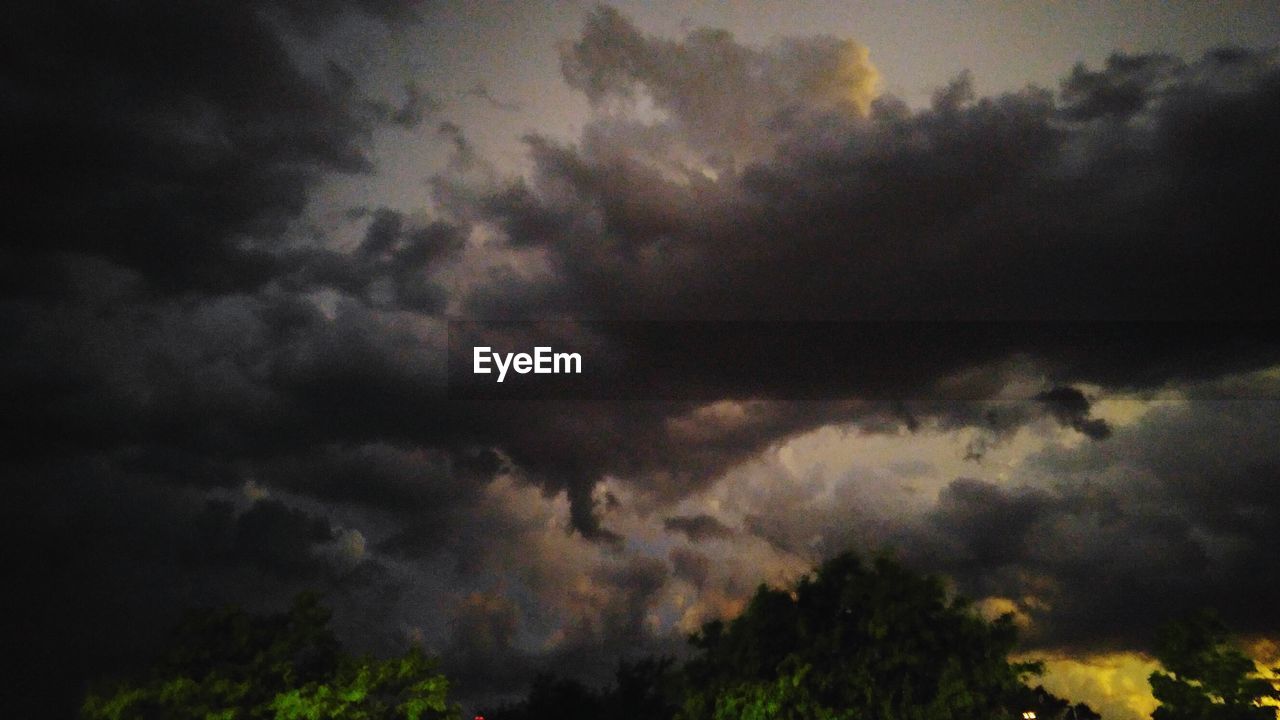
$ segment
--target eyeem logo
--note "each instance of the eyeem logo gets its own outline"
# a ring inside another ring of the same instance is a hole
[[[478,374],[489,374],[494,371],[489,367],[491,362],[496,367],[498,375],[497,382],[503,382],[509,369],[521,374],[582,374],[582,359],[579,353],[554,353],[551,347],[540,346],[534,348],[533,354],[523,353],[494,353],[490,347],[475,347],[473,354],[473,373]]]

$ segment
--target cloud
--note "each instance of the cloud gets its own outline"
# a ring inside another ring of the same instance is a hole
[[[1074,70],[1060,96],[1038,88],[978,99],[964,75],[936,96],[933,106],[915,111],[887,96],[871,102],[869,114],[835,111],[793,76],[788,53],[838,53],[826,40],[762,50],[741,44],[725,33],[699,30],[676,42],[646,36],[614,10],[593,12],[580,39],[561,48],[565,78],[602,108],[576,145],[531,136],[532,177],[452,196],[446,210],[499,234],[515,257],[536,251],[547,271],[473,286],[459,308],[468,316],[493,318],[586,317],[687,320],[802,319],[887,322],[834,329],[866,339],[849,343],[853,372],[834,358],[803,357],[809,372],[785,372],[768,349],[804,346],[803,340],[757,343],[723,366],[721,397],[768,392],[771,377],[804,378],[806,396],[829,399],[869,396],[912,413],[932,412],[958,423],[990,424],[956,403],[904,404],[903,397],[947,397],[941,385],[965,374],[974,379],[1012,357],[1030,357],[1050,379],[1043,407],[1092,440],[1107,437],[1107,422],[1070,411],[1052,387],[1151,388],[1275,363],[1275,343],[1258,325],[1099,325],[1102,320],[1259,320],[1275,302],[1254,228],[1269,224],[1267,155],[1280,109],[1274,57],[1247,51],[1211,53],[1191,64],[1117,55],[1102,71]],[[824,424],[873,421],[883,416],[875,407],[832,404],[800,413],[762,404],[750,437],[782,439]],[[665,466],[707,467],[689,478],[713,477],[768,445],[753,443],[724,451],[666,454]],[[592,474],[623,466],[637,483],[653,484],[643,466],[603,458],[628,452],[592,438],[565,471]],[[671,343],[633,333],[609,339],[648,367],[666,367]],[[1112,85],[1135,85],[1141,111],[1096,114],[1092,109]],[[702,328],[682,334],[682,345],[723,349],[723,336]],[[632,432],[612,436],[654,443],[660,431],[631,416]],[[678,404],[653,414],[674,429],[697,410]],[[647,93],[660,115],[608,103]],[[993,416],[1005,433],[1035,413]],[[994,381],[984,395],[975,386],[965,402],[995,398]],[[915,332],[902,320],[947,322]],[[722,156],[748,146],[741,162],[727,163]],[[777,107],[803,109],[781,120]]]
[[[417,128],[426,118],[439,112],[444,104],[432,94],[422,89],[417,84],[407,83],[404,88],[406,97],[403,104],[389,113],[389,120],[393,123],[409,129]]]
[[[1280,510],[1262,489],[1275,475],[1279,460],[1270,444],[1279,428],[1266,414],[1269,402],[1216,400],[1156,408],[1135,425],[1115,432],[1107,443],[1049,447],[1027,459],[1014,473],[1018,481],[1004,485],[964,479],[951,482],[926,520],[896,538],[913,558],[955,576],[972,593],[1036,598],[1039,607],[1029,607],[1036,626],[1031,639],[1039,645],[1079,649],[1148,648],[1157,625],[1197,607],[1218,607],[1246,636],[1274,632],[1269,610],[1277,599],[1269,589],[1280,571],[1270,559],[1263,530]],[[1234,456],[1229,464],[1221,459],[1227,451]]]
[[[910,434],[866,436],[828,428],[797,437],[732,470],[708,490],[680,505],[686,518],[708,508],[727,518],[744,517],[739,536],[699,548],[713,569],[728,558],[750,556],[761,542],[779,554],[808,562],[848,547],[896,553],[913,566],[950,577],[956,588],[989,611],[1014,612],[1022,624],[1028,649],[1071,655],[1149,648],[1159,624],[1197,607],[1218,607],[1246,637],[1273,635],[1274,567],[1263,528],[1274,521],[1276,505],[1263,489],[1277,469],[1276,434],[1280,427],[1268,414],[1274,370],[1215,383],[1242,387],[1240,395],[1227,399],[1192,384],[1176,399],[1148,401],[1142,414],[1114,426],[1106,442],[1091,442],[1055,421],[1026,425],[991,449],[983,464],[971,465],[962,460],[967,438],[975,429],[953,429],[933,421]],[[934,472],[906,479],[893,470],[901,457],[928,458]],[[725,577],[713,572],[703,595],[727,586]]]
[[[426,314],[440,314],[445,308],[448,294],[437,277],[442,266],[461,251],[465,242],[461,229],[448,223],[437,221],[416,224],[399,212],[384,208],[373,209],[359,208],[347,214],[352,219],[371,217],[362,242],[353,252],[345,253],[313,248],[285,253],[280,256],[280,285],[295,292],[324,289],[342,292],[378,309],[403,310]]]
[[[1156,662],[1145,656],[1133,653],[1113,653],[1088,656],[1081,658],[1060,656],[1045,658],[1045,673],[1043,680],[1046,689],[1057,695],[1086,703],[1105,717],[1117,720],[1141,720],[1149,717],[1157,705],[1148,683],[1148,677],[1158,666]]]
[[[674,547],[669,554],[669,559],[672,565],[674,577],[685,580],[700,590],[705,586],[709,575],[710,565],[709,560],[706,556],[692,549],[681,547]]]
[[[1275,122],[1274,65],[1264,57],[1226,61],[1211,55],[1152,85],[1143,114],[1088,122],[1070,120],[1085,96],[1066,103],[1037,88],[979,101],[945,100],[927,111],[906,112],[886,100],[868,120],[855,114],[811,122],[793,135],[770,135],[771,150],[756,163],[711,177],[663,174],[673,142],[702,147],[693,129],[646,143],[607,116],[588,129],[580,147],[559,147],[542,138],[531,142],[537,186],[521,191],[519,207],[493,200],[493,219],[515,246],[542,246],[556,258],[558,312],[592,308],[608,317],[764,317],[915,319],[1256,319],[1267,296],[1249,218],[1264,219],[1265,167],[1231,147],[1270,147],[1267,129]],[[589,93],[612,91],[617,61],[586,54],[579,60],[604,78],[584,85]],[[732,110],[733,118],[763,122],[762,111]],[[1221,154],[1201,152],[1202,143],[1220,146]],[[692,267],[716,267],[715,273],[689,274]],[[490,298],[478,313],[498,311]],[[1214,279],[1232,277],[1231,291]]]
[[[706,514],[700,514],[695,516],[681,517],[668,517],[663,522],[664,528],[670,531],[683,533],[690,541],[699,542],[706,540],[727,537],[732,535],[732,529],[726,526],[714,517]]]
[[[329,62],[331,36],[359,15],[393,29],[414,15],[398,3],[288,3],[178,11],[160,3],[127,3],[86,10],[24,9],[6,26],[4,124],[14,226],[0,246],[6,347],[0,357],[8,488],[5,523],[32,567],[11,593],[32,615],[32,652],[50,659],[72,642],[87,649],[56,681],[58,697],[73,697],[85,677],[141,658],[159,637],[126,633],[196,600],[270,604],[309,584],[329,591],[348,636],[389,645],[415,632],[452,653],[477,692],[510,692],[540,662],[587,676],[626,652],[671,651],[698,622],[733,611],[761,578],[783,582],[825,551],[893,542],[922,565],[948,573],[974,597],[1005,599],[1028,618],[1036,641],[1056,647],[1141,646],[1151,622],[1184,601],[1218,604],[1248,632],[1269,632],[1276,580],[1263,547],[1275,522],[1273,385],[1250,372],[1277,364],[1277,339],[1251,322],[1274,319],[1274,267],[1258,228],[1275,226],[1273,179],[1280,78],[1273,53],[1217,50],[1198,60],[1116,55],[1102,69],[1072,69],[1058,95],[1040,88],[980,98],[963,74],[919,110],[882,94],[866,48],[846,39],[795,37],[756,47],[709,28],[673,40],[646,35],[619,12],[600,7],[559,54],[566,83],[593,103],[593,115],[572,144],[531,133],[527,176],[501,178],[425,90],[412,84],[392,103],[368,97],[359,69]],[[576,319],[600,353],[651,369],[652,397],[461,400],[447,395],[447,317]],[[453,149],[450,163],[425,187],[433,208],[332,207],[333,228],[298,221],[329,175],[373,172],[378,128],[430,122]],[[931,448],[837,472],[786,459],[781,450],[823,432]],[[1188,402],[1120,421],[1104,409],[1110,398],[1163,393]],[[719,321],[818,320],[798,334],[760,322],[734,344]],[[700,352],[721,360],[710,373],[674,361]],[[590,326],[587,319],[699,322]],[[955,469],[968,446],[982,461]],[[807,357],[809,339],[834,352]]]
[[[869,61],[867,48],[853,42],[832,37],[786,39],[765,50],[739,44],[727,31],[705,28],[692,31],[680,42],[643,35],[623,14],[607,6],[599,6],[589,14],[581,37],[561,48],[561,66],[567,82],[597,105],[613,98],[634,99],[643,92],[656,108],[669,114],[673,131],[718,163],[747,160],[768,149],[774,130],[791,122],[798,113],[842,111],[865,115],[878,92],[879,74]]]
[[[463,93],[463,97],[473,97],[482,100],[495,109],[511,112],[519,112],[522,108],[522,104],[514,101],[501,101],[494,97],[488,85],[482,81],[474,84]]]
[[[7,295],[60,293],[64,252],[99,256],[139,274],[156,293],[256,289],[278,273],[281,231],[300,213],[310,191],[325,173],[368,173],[367,140],[378,121],[366,100],[340,70],[318,77],[307,74],[290,57],[291,36],[322,33],[355,11],[397,24],[413,17],[393,2],[362,3],[345,12],[337,3],[222,4],[184,13],[152,1],[77,9],[33,8],[14,16],[4,35],[13,60],[6,64],[5,143],[14,209],[11,219],[24,232],[5,235],[4,252],[15,260],[7,267],[43,268],[40,273],[6,272]]]
[[[1056,387],[1038,395],[1036,399],[1044,405],[1060,424],[1071,427],[1093,439],[1100,440],[1110,436],[1111,429],[1104,419],[1089,418],[1090,402],[1079,389],[1067,387]]]

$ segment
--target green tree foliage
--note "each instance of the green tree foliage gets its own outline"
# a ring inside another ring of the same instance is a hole
[[[804,665],[786,669],[779,673],[779,677],[771,682],[751,682],[732,686],[719,694],[714,700],[713,717],[717,720],[853,720],[858,717],[853,710],[838,710],[825,705],[815,698],[808,678],[813,666]]]
[[[1236,647],[1225,627],[1215,615],[1205,612],[1172,624],[1163,629],[1157,641],[1157,657],[1165,670],[1153,672],[1150,678],[1153,694],[1160,704],[1152,714],[1153,720],[1274,720],[1277,716],[1277,707],[1260,704],[1265,700],[1280,701],[1280,695],[1273,681],[1259,677],[1256,664]]]
[[[1025,701],[1023,679],[1039,671],[1037,663],[1012,663],[1007,658],[1016,641],[1016,631],[1009,616],[988,624],[964,600],[950,598],[938,578],[917,576],[891,560],[880,559],[869,565],[849,553],[829,561],[791,590],[759,588],[743,614],[730,623],[711,622],[691,640],[701,652],[685,668],[688,693],[678,716],[682,720],[724,720],[740,718],[779,720],[840,720],[860,718],[918,720],[1007,717]]]
[[[345,654],[328,625],[330,614],[313,595],[301,595],[287,613],[257,617],[237,608],[191,613],[178,629],[173,647],[145,680],[121,683],[89,695],[81,708],[84,720],[329,720],[431,720],[458,717],[458,708],[447,701],[448,682],[416,648],[388,661]]]

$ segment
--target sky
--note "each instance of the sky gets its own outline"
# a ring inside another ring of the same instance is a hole
[[[990,616],[1013,612],[1028,656],[1048,659],[1046,686],[1118,720],[1147,716],[1154,628],[1188,609],[1213,606],[1266,659],[1280,641],[1280,565],[1273,543],[1280,512],[1280,346],[1272,233],[1280,156],[1280,9],[1273,3],[624,3],[230,2],[187,6],[143,1],[17,8],[0,34],[0,98],[9,230],[0,235],[0,394],[4,399],[5,632],[30,656],[15,711],[69,712],[89,680],[142,665],[184,608],[228,603],[275,611],[304,588],[323,592],[342,639],[355,649],[387,652],[417,641],[439,656],[467,706],[521,694],[539,670],[602,683],[620,658],[684,652],[684,637],[708,620],[733,616],[760,581],[784,585],[841,550],[891,554],[946,581]],[[653,394],[464,398],[448,394],[449,322],[457,320],[580,323],[593,351],[652,369]],[[724,329],[749,321],[823,321],[847,354],[805,365],[829,345],[724,353]],[[731,358],[712,378],[672,362],[672,345]],[[610,320],[664,320],[673,335],[646,334]]]

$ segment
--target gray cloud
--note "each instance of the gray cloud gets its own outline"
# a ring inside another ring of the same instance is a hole
[[[706,585],[710,570],[710,561],[706,556],[692,549],[683,547],[675,547],[670,551],[669,556],[674,577],[685,580],[700,590]]]
[[[723,538],[732,535],[732,529],[726,526],[714,517],[705,514],[683,517],[671,517],[664,519],[663,524],[664,528],[670,531],[679,532],[687,536],[690,541],[697,542],[709,539]]]
[[[469,88],[463,93],[463,97],[473,97],[482,100],[487,103],[493,108],[509,112],[519,112],[522,108],[521,103],[513,101],[504,101],[500,100],[495,97],[486,83],[482,82],[478,82]]]

